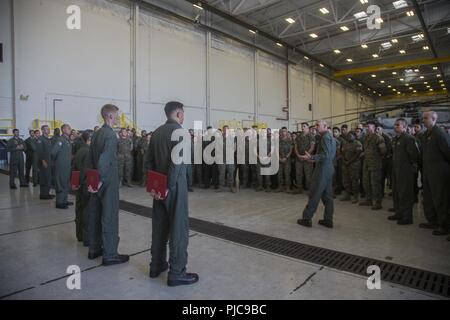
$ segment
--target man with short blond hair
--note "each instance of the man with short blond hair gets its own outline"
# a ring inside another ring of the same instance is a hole
[[[89,218],[89,250],[88,259],[94,259],[99,256],[103,256],[102,264],[107,266],[127,262],[130,256],[118,254],[118,250],[119,238],[118,234],[119,188],[119,178],[117,158],[117,137],[112,128],[116,122],[119,108],[114,105],[108,104],[102,107],[101,114],[104,120],[104,125],[94,133],[90,146],[88,159],[89,167],[98,170],[100,179],[99,183],[98,190],[94,190],[89,186],[88,191],[93,194],[91,198]]]

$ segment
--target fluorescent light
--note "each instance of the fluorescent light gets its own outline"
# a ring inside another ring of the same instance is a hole
[[[385,81],[383,80],[381,80],[380,83],[385,83]]]
[[[362,11],[355,13],[354,16],[356,19],[362,19],[367,17],[367,13],[365,11]]]
[[[410,85],[406,83],[405,86],[409,86]]]
[[[289,23],[291,24],[295,23],[295,20],[289,17],[289,18],[284,19]]]
[[[338,49],[336,49],[335,48],[334,53],[338,54],[342,52]]]
[[[414,69],[414,72],[417,72],[415,73],[419,72],[419,69]]]
[[[404,78],[401,78],[398,80],[403,81],[404,81]]]
[[[351,78],[347,78],[348,81],[352,81],[352,79]]]
[[[378,58],[380,56],[377,54],[373,54],[373,56],[372,54],[373,58]]]
[[[429,50],[429,47],[427,46],[423,46],[423,50]]]
[[[433,66],[433,70],[437,70],[439,68],[437,66]]]
[[[313,38],[317,38],[319,36],[317,34],[313,33],[312,32],[309,36]]]
[[[426,85],[429,83],[427,82],[422,83],[425,85]]]
[[[394,43],[398,43],[398,40],[395,38],[390,40],[392,41],[390,42]]]
[[[198,9],[203,10],[202,5],[201,7],[201,3],[197,4],[194,4],[192,5]]]
[[[424,35],[422,34],[416,34],[418,35],[414,35],[411,37],[414,42],[422,41],[424,39]]]
[[[433,91],[432,87],[431,89],[430,87],[429,91]]]
[[[397,94],[401,94],[402,93],[398,91]]]
[[[424,77],[425,76],[420,76],[420,79],[423,79]]]
[[[375,18],[375,22],[379,23],[380,24],[384,22],[382,18],[381,17],[376,19]]]
[[[283,46],[282,44],[277,42],[276,45],[280,47],[284,47]]]
[[[407,14],[406,12],[407,16],[414,16],[414,11],[410,10],[412,11],[408,11]]]
[[[394,71],[394,72],[391,73],[394,75],[396,75],[398,73]]]
[[[350,29],[346,26],[342,26],[339,28],[343,31],[347,31]]]
[[[446,86],[444,85],[446,84],[441,84],[442,87]]]
[[[401,54],[405,54],[406,52],[406,51],[402,49],[403,50],[399,50],[400,55]]]
[[[305,60],[309,60],[309,57],[305,56],[304,57]]]
[[[324,66],[321,62],[320,65],[319,63],[320,67],[324,67]]]
[[[364,4],[368,3],[368,0],[360,0],[361,5],[362,4]]]
[[[388,88],[391,88],[393,86],[389,85],[388,84]]]
[[[438,74],[435,76],[440,77],[441,77],[441,74]]]
[[[358,86],[362,86],[361,82],[360,84],[359,82]]]
[[[430,88],[430,85],[427,85],[426,88]]]
[[[383,95],[379,93],[380,98],[381,96]]]
[[[372,74],[371,77],[375,78],[377,76],[374,74]]]
[[[416,93],[417,91],[418,90],[413,90],[413,93]]]
[[[388,49],[392,47],[392,44],[389,42],[383,42],[385,43],[381,43],[381,45],[384,49]]]
[[[345,59],[348,61],[346,62],[352,62],[354,61],[350,58]]]
[[[397,90],[394,88],[391,90],[395,92]]]
[[[413,87],[409,87],[410,90],[413,90]]]
[[[362,44],[361,47],[365,49],[369,47],[365,44]]]
[[[443,80],[439,80],[439,83],[443,83]]]
[[[249,32],[253,34],[256,34],[256,31],[249,29]]]
[[[328,14],[329,12],[327,8],[322,8],[318,10],[323,14]]]
[[[404,0],[397,0],[399,1],[395,1],[394,0],[393,5],[395,9],[399,9],[405,7],[409,6],[408,5],[406,1]]]

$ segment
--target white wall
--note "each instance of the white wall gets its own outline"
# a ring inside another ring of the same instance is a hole
[[[53,116],[53,98],[64,100],[56,103],[56,118],[69,123],[74,127],[81,129],[97,125],[99,121],[98,113],[101,106],[109,102],[117,104],[125,114],[132,118],[130,105],[131,61],[131,40],[130,8],[104,0],[14,0],[16,101],[17,125],[23,132],[31,126],[36,118],[52,120]],[[290,121],[277,120],[286,116],[281,107],[287,106],[286,67],[284,63],[261,52],[255,54],[254,50],[231,41],[213,35],[210,52],[210,117],[212,126],[218,126],[220,120],[238,120],[266,122],[272,128],[286,126],[295,131],[297,122],[343,114],[349,110],[370,108],[374,105],[371,99],[359,100],[359,94],[336,83],[331,87],[331,81],[316,75],[316,86],[313,91],[313,75],[310,66],[303,62],[295,66],[289,65]],[[194,120],[199,120],[206,124],[207,96],[206,33],[194,26],[158,16],[153,16],[141,11],[138,35],[137,65],[137,108],[136,115],[138,126],[152,131],[164,121],[163,105],[170,100],[179,100],[186,105],[186,127],[193,127]],[[11,57],[6,49],[5,63],[1,65],[0,88],[0,117],[12,117],[11,88]],[[8,49],[10,41],[8,1],[2,0],[0,10],[0,38]],[[81,7],[81,30],[67,30],[65,23],[67,18],[66,7],[74,3]],[[353,119],[353,115],[347,115],[332,120],[337,123]],[[19,100],[20,95],[29,96],[28,100]],[[312,104],[312,111],[308,110],[308,104]]]
[[[11,11],[10,1],[2,0],[0,2],[0,41],[3,45],[3,63],[0,63],[0,119],[13,119],[13,98],[12,89],[13,91],[12,82],[12,48],[11,25],[11,20],[10,9]],[[1,121],[0,126],[4,126],[9,125],[9,123]]]

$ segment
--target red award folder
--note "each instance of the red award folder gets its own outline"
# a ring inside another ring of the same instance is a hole
[[[151,193],[152,192],[156,194],[160,193],[163,200],[166,198],[168,193],[167,182],[167,176],[162,174],[155,171],[149,170],[147,176],[147,192]]]
[[[99,174],[98,170],[92,169],[87,169],[86,174],[87,185],[88,187],[91,186],[91,188],[95,191],[97,191],[100,180]]]
[[[74,189],[80,186],[80,171],[77,171],[73,170],[71,176],[71,185],[73,189]]]

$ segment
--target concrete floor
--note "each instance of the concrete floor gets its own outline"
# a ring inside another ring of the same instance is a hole
[[[7,299],[443,299],[428,293],[384,282],[380,290],[367,290],[366,278],[251,248],[191,231],[188,271],[199,272],[200,280],[196,285],[172,288],[166,287],[166,273],[154,280],[148,277],[149,254],[152,219],[120,211],[120,253],[133,254],[128,264],[109,267],[101,267],[101,259],[87,260],[87,249],[75,240],[74,208],[64,211],[54,209],[54,201],[39,201],[39,188],[8,190],[8,176],[0,175],[0,297]],[[307,196],[269,193],[241,189],[238,194],[225,193],[196,189],[190,196],[190,216],[272,236],[420,268],[450,275],[450,243],[442,237],[434,237],[429,230],[418,229],[417,224],[423,221],[423,212],[415,207],[415,224],[411,226],[399,226],[387,220],[388,211],[373,212],[368,208],[335,201],[335,228],[331,230],[316,225],[322,214],[322,205],[314,220],[314,226],[310,230],[295,224],[307,200]],[[143,188],[121,188],[121,199],[148,206],[153,202]],[[67,275],[66,270],[69,265],[78,265],[81,270],[81,290],[70,290],[66,288]],[[391,202],[388,198],[383,207],[388,208]]]

